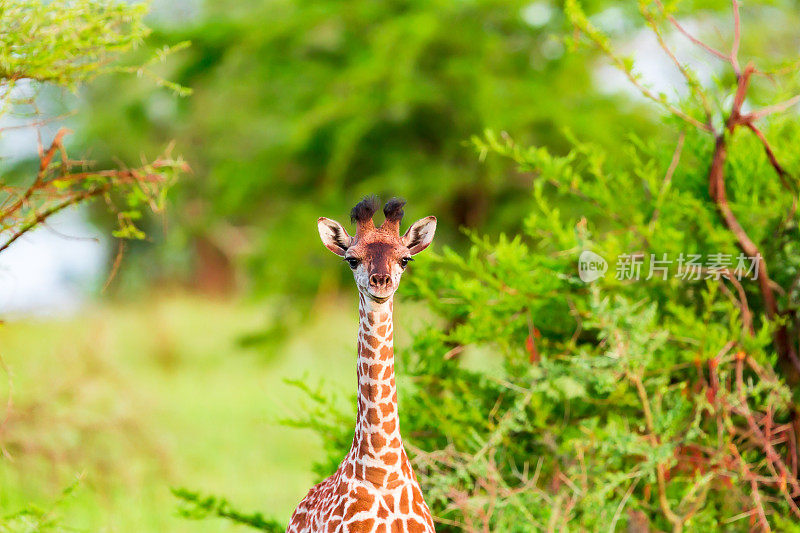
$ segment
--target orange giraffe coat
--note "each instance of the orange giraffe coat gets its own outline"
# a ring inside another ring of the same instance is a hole
[[[428,217],[417,222],[401,238],[399,227],[404,202],[392,199],[384,208],[386,220],[379,229],[373,225],[372,216],[379,206],[373,198],[360,202],[350,214],[358,226],[353,238],[335,221],[321,218],[318,224],[323,243],[335,253],[344,257],[353,271],[359,291],[359,323],[357,361],[358,399],[355,433],[350,450],[335,473],[311,489],[293,513],[287,532],[429,533],[435,531],[430,512],[424,500],[417,480],[404,449],[400,433],[394,367],[393,334],[393,295],[403,271],[413,255],[430,245],[435,229],[435,218]]]

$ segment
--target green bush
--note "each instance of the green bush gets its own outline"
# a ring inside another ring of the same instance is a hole
[[[786,466],[792,464],[793,405],[789,391],[772,369],[778,358],[772,343],[773,326],[760,315],[754,336],[744,328],[735,286],[726,280],[644,280],[649,260],[639,281],[616,281],[613,270],[592,285],[581,282],[576,271],[581,250],[592,250],[609,260],[634,250],[677,258],[681,252],[737,254],[734,244],[698,191],[705,178],[701,165],[680,165],[662,202],[655,193],[669,165],[670,153],[641,145],[630,152],[637,160],[633,173],[621,173],[601,163],[603,152],[583,144],[563,159],[539,150],[526,154],[526,161],[541,171],[534,194],[535,203],[523,234],[511,239],[476,238],[467,258],[448,252],[417,263],[411,286],[413,295],[426,301],[448,326],[421,331],[404,361],[412,383],[402,394],[403,431],[416,452],[415,462],[437,516],[471,530],[524,531],[563,523],[590,531],[626,523],[642,512],[652,528],[704,530],[749,528],[748,516],[729,522],[754,507],[750,482],[760,474],[765,512],[774,529],[787,530],[790,504],[781,491],[780,473],[771,472],[764,439],[752,434],[751,422],[768,435],[770,426],[780,429],[784,443],[774,448]],[[736,141],[730,152],[763,163],[765,174],[767,169],[759,146]],[[708,138],[687,137],[684,152],[707,152]],[[753,282],[742,281],[751,303],[758,301]],[[569,200],[570,212],[555,208]],[[741,173],[734,181],[751,186]],[[703,233],[685,219],[712,231]]]
[[[402,430],[428,501],[442,531],[621,530],[799,530],[798,435],[797,401],[787,384],[797,386],[798,306],[798,223],[796,209],[800,156],[793,148],[800,140],[796,117],[761,119],[761,111],[741,111],[749,86],[754,70],[730,60],[734,75],[713,90],[696,85],[689,99],[677,102],[649,94],[670,113],[671,144],[630,136],[621,156],[567,133],[573,148],[564,156],[541,147],[522,148],[507,136],[489,132],[472,140],[482,159],[507,158],[535,177],[523,231],[512,237],[468,233],[473,245],[466,255],[448,249],[420,258],[405,285],[406,294],[425,303],[439,321],[418,333],[411,349],[400,353]],[[573,1],[567,7],[577,31],[610,55],[614,49]],[[579,279],[579,256],[587,249],[608,260],[607,275],[589,284]],[[738,254],[749,255],[753,245],[768,268],[770,280],[735,273]],[[331,442],[345,442],[352,429],[316,416],[309,424]],[[683,280],[677,272],[680,255],[700,254],[705,268]],[[670,22],[659,8],[642,3],[643,14],[657,32]],[[630,279],[617,267],[641,257],[641,278]],[[329,474],[346,451],[346,444],[332,451],[320,471]],[[627,61],[611,57],[646,94],[650,92]],[[727,257],[731,265],[724,272],[712,264],[716,253]],[[665,280],[657,268],[664,255],[673,262]],[[331,438],[331,427],[341,428],[339,438]]]

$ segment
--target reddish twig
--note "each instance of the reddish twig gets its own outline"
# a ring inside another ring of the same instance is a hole
[[[764,135],[753,123],[754,122],[747,120],[744,125],[751,130],[761,142],[770,163],[775,170],[784,185],[787,189],[792,190],[791,185],[786,180],[788,174],[781,164],[778,161],[768,141]]]
[[[760,494],[758,483],[756,479],[739,453],[737,447],[730,443],[729,449],[739,463],[743,473],[750,483],[753,502],[758,515],[762,530],[769,532],[771,529],[767,520]]]
[[[734,36],[729,59],[733,69],[738,78],[741,74],[741,71],[738,60],[738,55],[741,38],[741,24],[740,19],[739,4],[738,0],[732,0],[732,5],[734,24]]]
[[[782,480],[786,480],[792,485],[794,492],[800,491],[800,484],[797,479],[790,478],[785,464],[780,457],[769,440],[764,434],[755,421],[749,408],[744,388],[743,375],[743,365],[746,354],[741,352],[737,354],[736,369],[736,386],[740,407],[751,431],[763,447],[768,463],[772,469],[774,474]],[[794,501],[792,497],[788,492],[784,483],[780,491],[793,513],[800,519],[800,509]]]
[[[718,50],[706,44],[692,35],[676,20],[674,16],[667,14],[665,8],[660,0],[655,0],[655,2],[670,22],[676,29],[693,43],[702,48],[717,58],[727,61],[729,57]]]
[[[77,194],[57,204],[38,214],[30,221],[25,224],[19,229],[0,246],[0,254],[18,239],[31,230],[50,217],[66,208],[105,193],[111,189],[111,185],[106,185]]]
[[[727,155],[726,138],[724,132],[716,135],[714,152],[709,173],[709,192],[724,223],[735,237],[741,250],[750,257],[758,257],[758,281],[768,320],[774,320],[778,314],[778,308],[773,288],[773,283],[769,276],[766,262],[758,247],[750,238],[739,222],[729,205],[726,193],[724,177],[724,165]],[[748,120],[741,115],[741,109],[746,96],[750,78],[755,69],[748,63],[739,79],[730,114],[726,123],[726,130],[731,134],[738,125],[746,124]],[[781,324],[776,327],[775,342],[781,359],[788,362],[794,369],[794,373],[800,377],[800,360],[789,337],[786,326]]]
[[[71,131],[65,128],[61,128],[57,133],[47,151],[42,150],[41,144],[39,148],[40,156],[40,161],[39,170],[34,181],[20,198],[0,214],[0,221],[14,213],[24,206],[34,193],[44,182],[52,159],[55,154],[60,149],[62,138]]]
[[[121,239],[118,242],[118,249],[112,267],[106,280],[101,290],[101,293],[104,293],[110,285],[113,280],[116,276],[121,264],[125,249],[125,241]]]
[[[750,112],[742,117],[742,121],[751,122],[757,120],[773,113],[784,111],[800,102],[800,95],[797,95],[783,102],[769,106]]]

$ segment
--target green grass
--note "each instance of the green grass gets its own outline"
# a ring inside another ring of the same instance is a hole
[[[135,304],[101,306],[66,320],[30,320],[0,325],[0,355],[10,371],[10,380],[0,373],[0,402],[12,395],[13,403],[0,433],[0,443],[8,456],[0,459],[0,517],[33,504],[51,511],[62,524],[87,531],[229,531],[237,528],[219,519],[193,522],[178,517],[170,488],[180,486],[225,496],[241,511],[260,511],[285,523],[293,508],[315,481],[309,467],[322,453],[320,444],[312,432],[280,426],[279,419],[303,416],[302,395],[282,380],[305,377],[315,384],[322,380],[346,402],[354,385],[354,356],[357,325],[356,303],[348,301],[320,305],[304,330],[278,351],[241,347],[236,340],[267,325],[269,308],[246,303],[210,301],[198,297],[166,296]],[[77,489],[56,506],[62,492],[79,477]]]

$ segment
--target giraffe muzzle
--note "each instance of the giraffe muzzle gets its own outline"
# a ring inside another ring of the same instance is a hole
[[[381,290],[381,289],[385,290],[391,287],[391,276],[388,274],[372,274],[370,277],[370,286]]]
[[[370,298],[375,302],[382,303],[388,300],[393,295],[393,285],[391,276],[387,274],[376,273],[371,275],[370,274],[368,293]]]

